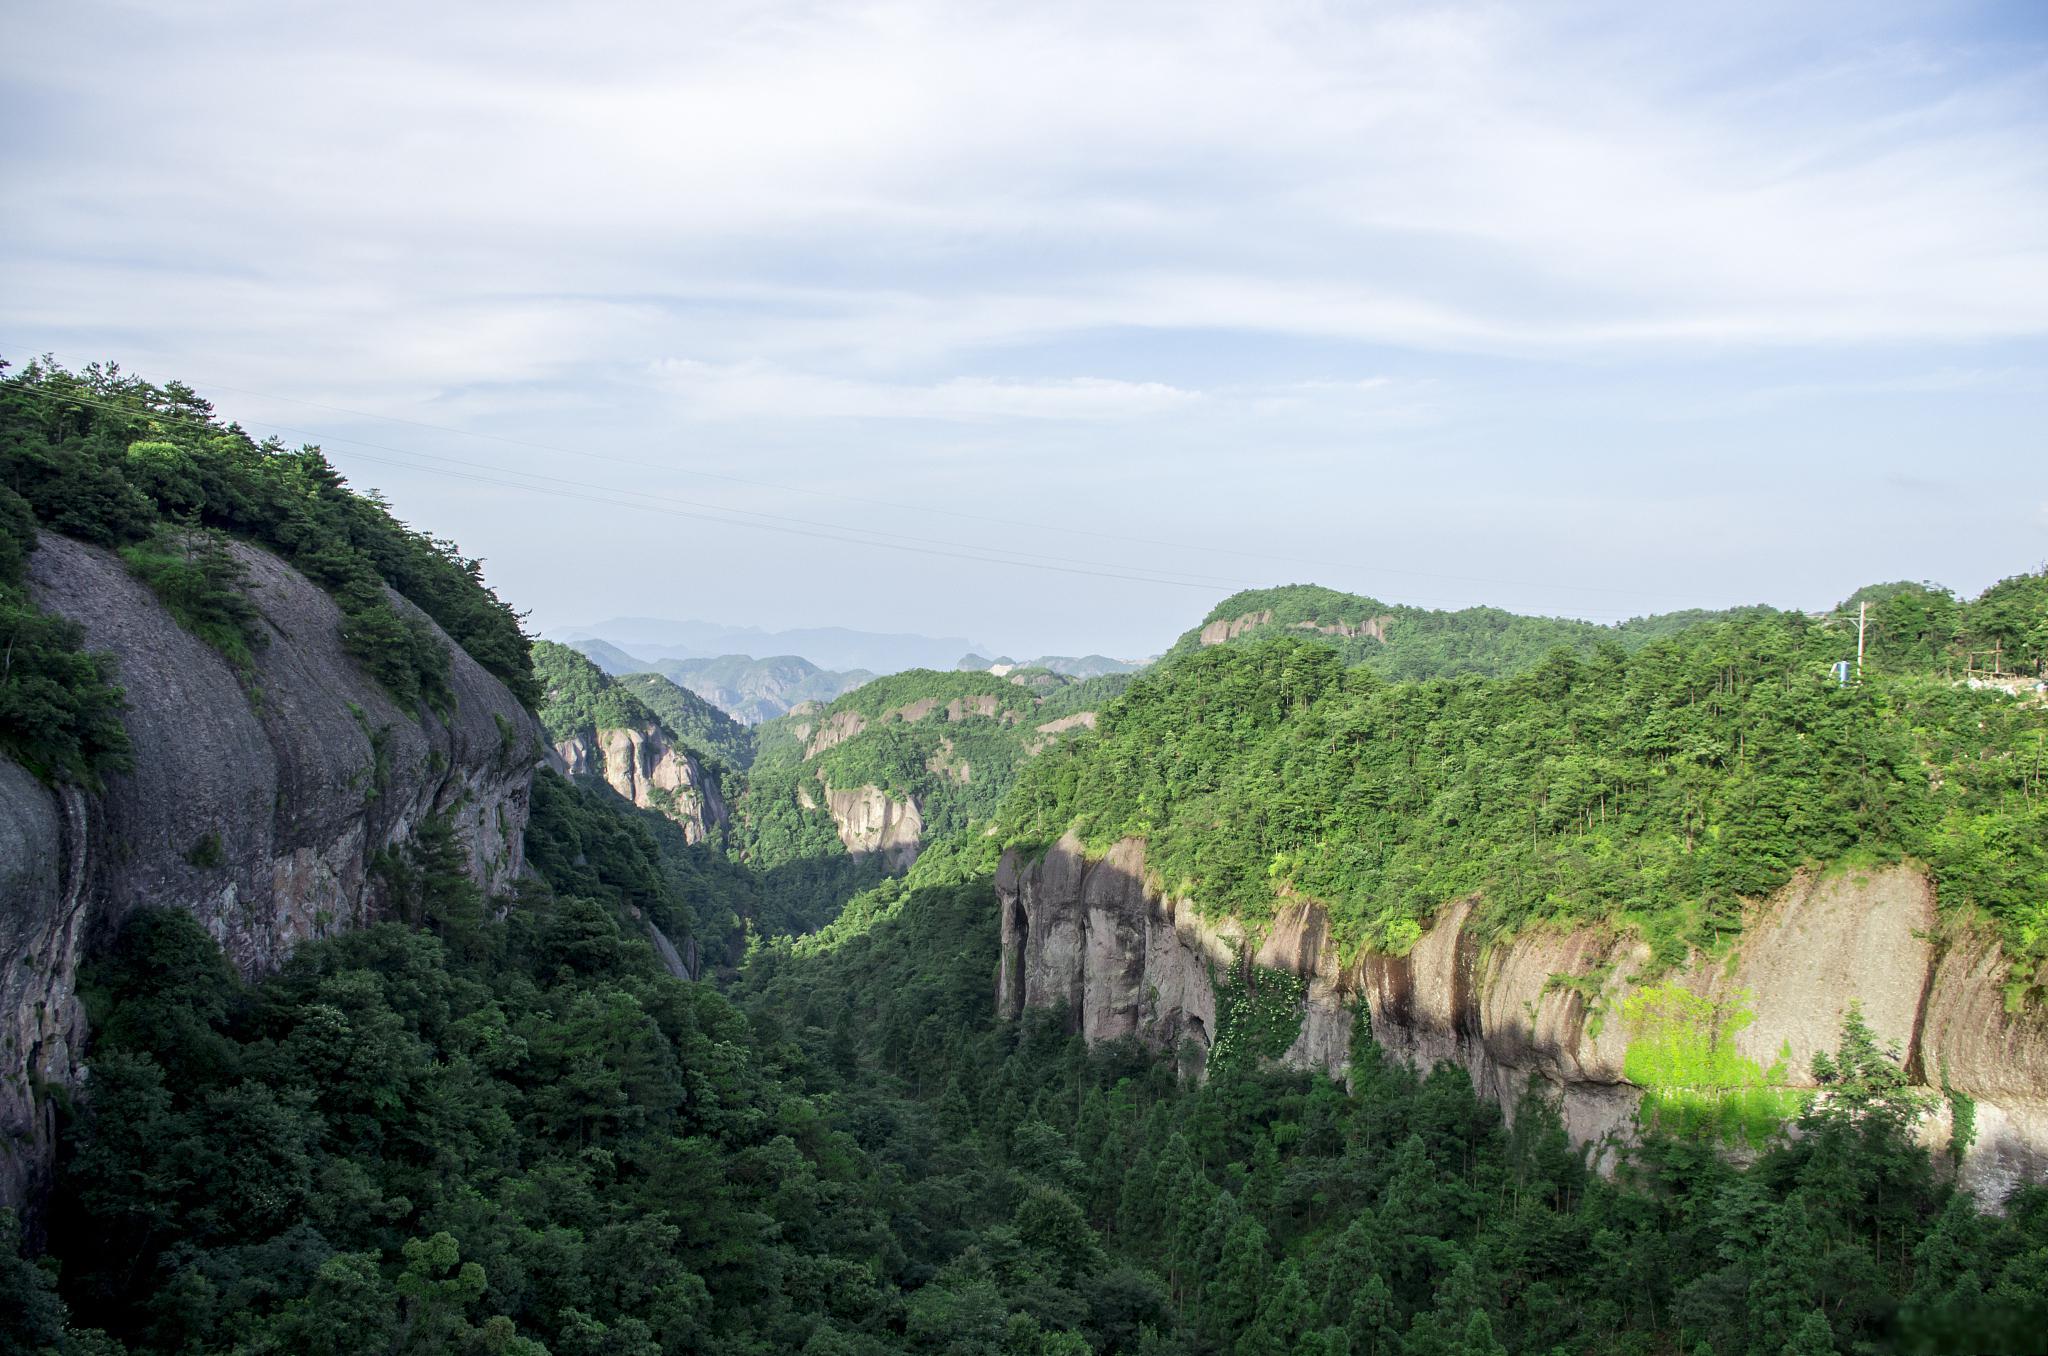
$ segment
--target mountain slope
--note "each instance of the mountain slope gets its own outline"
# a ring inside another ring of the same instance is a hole
[[[654,672],[707,701],[743,724],[754,724],[786,714],[793,707],[807,701],[830,701],[870,680],[874,675],[865,671],[830,672],[797,655],[781,655],[760,659],[738,653],[707,658],[636,661],[636,671]],[[592,642],[576,642],[579,648]]]
[[[744,771],[753,759],[753,743],[747,727],[706,699],[659,674],[646,672],[617,675],[619,686],[639,698],[685,746],[702,759],[736,771]]]
[[[648,659],[713,658],[726,655],[800,655],[824,669],[885,673],[920,667],[939,667],[974,646],[967,640],[905,633],[878,633],[839,627],[819,627],[776,630],[702,622],[641,618],[619,618],[565,631],[562,639],[575,645],[590,637]]]
[[[58,1106],[80,1087],[88,1036],[77,978],[85,947],[143,907],[182,909],[200,920],[244,976],[274,971],[300,943],[417,908],[411,859],[426,852],[481,891],[507,889],[520,873],[530,783],[541,732],[518,695],[534,690],[516,617],[480,583],[474,563],[397,523],[379,503],[351,493],[317,452],[256,445],[179,386],[160,388],[95,369],[76,376],[34,365],[0,384],[0,559],[12,569],[0,590],[11,661],[0,676],[0,879],[0,1203],[33,1202],[54,1148]],[[61,645],[121,687],[121,702],[96,713],[120,735],[79,757],[48,757],[57,692],[43,685]]]
[[[623,682],[606,674],[576,650],[543,640],[533,646],[535,673],[545,692],[539,714],[563,770],[572,777],[594,777],[638,808],[658,811],[680,827],[691,844],[717,838],[729,819],[720,779],[693,753],[688,744]]]
[[[2027,682],[1960,681],[1961,656],[1989,648],[2024,653],[2035,618],[2009,600],[2041,596],[2042,576],[2024,576],[1967,603],[1893,592],[1861,683],[1841,685],[1830,669],[1855,636],[1853,622],[1768,612],[1691,626],[1629,652],[1613,643],[1584,658],[1566,649],[1513,676],[1390,683],[1319,636],[1294,635],[1277,607],[1264,632],[1181,649],[1102,711],[1096,737],[1067,743],[1025,768],[1003,812],[1007,1008],[1066,1002],[1085,1032],[1218,1050],[1231,991],[1269,968],[1291,1004],[1270,1054],[1337,1070],[1349,1056],[1350,1010],[1364,1003],[1380,1039],[1426,1064],[1455,1057],[1506,1105],[1537,1077],[1557,1085],[1581,1140],[1630,1132],[1646,1083],[1602,1024],[1646,1003],[1756,1004],[1758,1046],[1739,1045],[1761,1087],[1812,1086],[1797,1063],[1824,1049],[1854,1000],[1882,1039],[1898,1041],[1924,1091],[1951,1086],[1995,1132],[1967,1152],[1966,1177],[1989,1197],[2048,1168],[2048,795],[2048,702]],[[1795,1052],[1792,1070],[1769,1072],[1780,1044]],[[1311,612],[1317,625],[1359,622]]]
[[[1177,656],[1204,647],[1281,635],[1308,636],[1337,648],[1347,664],[1360,664],[1388,678],[1412,680],[1469,673],[1496,676],[1527,669],[1559,647],[1589,656],[1608,643],[1630,650],[1701,623],[1770,614],[1762,607],[1715,612],[1700,610],[1638,619],[1612,626],[1566,618],[1531,617],[1482,606],[1451,612],[1387,604],[1371,598],[1312,585],[1291,585],[1241,592],[1216,605],[1199,626],[1184,634],[1168,652]]]
[[[647,671],[653,667],[647,662],[599,638],[581,638],[570,643],[604,671],[615,676]]]

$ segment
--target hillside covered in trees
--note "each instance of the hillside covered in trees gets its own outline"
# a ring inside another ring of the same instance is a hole
[[[1009,1355],[1233,1353],[1781,1352],[2033,1350],[2048,1314],[2048,1191],[2027,1189],[1992,1218],[1945,1185],[1906,1131],[1916,1112],[1893,1067],[1854,1025],[1843,1036],[1832,1097],[1746,1169],[1693,1142],[1653,1137],[1616,1181],[1592,1175],[1541,1104],[1522,1107],[1511,1130],[1454,1066],[1420,1077],[1360,1040],[1349,1086],[1250,1062],[1186,1083],[1147,1050],[1083,1044],[1053,1012],[998,1023],[987,1000],[995,937],[986,847],[930,855],[827,945],[762,952],[730,997],[665,975],[635,933],[635,913],[662,910],[666,886],[648,844],[601,796],[541,777],[530,840],[539,874],[500,915],[429,842],[411,861],[416,905],[406,919],[305,948],[276,978],[246,986],[182,913],[141,914],[93,969],[96,1092],[77,1117],[45,1262],[0,1258],[0,1333],[15,1349],[72,1352],[808,1352]]]
[[[1172,891],[1256,923],[1285,891],[1324,901],[1350,945],[1402,951],[1442,904],[1478,891],[1493,929],[1610,919],[1644,930],[1665,955],[1690,942],[1712,947],[1737,927],[1739,902],[1774,890],[1797,868],[1859,857],[1912,857],[1933,867],[1945,904],[1994,918],[2015,955],[2038,958],[2048,945],[2048,704],[1957,682],[1970,654],[1998,648],[2010,665],[2040,666],[2048,575],[2011,578],[1969,603],[1914,585],[1879,590],[1862,681],[1840,685],[1831,666],[1855,652],[1854,622],[1770,611],[1699,623],[1631,648],[1612,640],[1584,652],[1566,646],[1510,677],[1449,676],[1390,682],[1370,660],[1346,667],[1344,649],[1283,627],[1184,652],[1139,680],[1104,715],[1097,738],[1057,749],[1027,768],[1002,817],[1010,841],[1043,845],[1073,827],[1098,848],[1130,833],[1149,840],[1152,867]]]

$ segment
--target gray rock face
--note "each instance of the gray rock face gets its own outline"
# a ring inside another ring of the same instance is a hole
[[[1211,971],[1224,972],[1233,964],[1242,935],[1231,925],[1210,927],[1187,902],[1165,899],[1146,885],[1142,841],[1122,839],[1103,858],[1090,863],[1077,839],[1069,834],[1036,862],[1006,852],[995,880],[1002,911],[1001,952],[997,1000],[1000,1015],[1013,1019],[1028,1007],[1066,1006],[1071,1018],[1089,1041],[1134,1037],[1176,1053],[1195,1068],[1203,1066],[1216,1032],[1216,1003]]]
[[[556,744],[553,751],[567,776],[597,776],[630,803],[665,814],[682,828],[687,842],[704,842],[730,821],[717,779],[708,773],[694,756],[670,743],[661,729],[610,728],[596,731],[594,740],[580,734]]]
[[[921,809],[914,797],[896,801],[875,785],[844,789],[823,786],[826,808],[834,820],[842,845],[855,857],[881,853],[892,870],[907,869],[921,852],[923,827]]]
[[[475,877],[488,892],[506,888],[520,871],[532,773],[542,745],[538,725],[506,688],[449,641],[454,702],[447,713],[401,711],[341,647],[341,611],[328,595],[278,558],[244,544],[234,546],[268,635],[247,687],[217,653],[182,629],[112,553],[44,533],[28,570],[31,593],[41,606],[81,624],[87,648],[113,653],[129,707],[124,720],[134,747],[134,771],[110,777],[99,795],[47,789],[12,763],[0,763],[0,1002],[10,1041],[0,1055],[0,1204],[17,1205],[32,1197],[48,1164],[53,1116],[43,1086],[74,1089],[81,1079],[85,1030],[74,992],[79,955],[140,906],[178,907],[196,914],[245,976],[272,970],[300,942],[371,921],[383,904],[369,863],[377,851],[403,843],[426,817],[448,815]]]
[[[1809,1087],[1812,1055],[1833,1049],[1851,1002],[1928,1093],[1950,1089],[1975,1100],[1976,1133],[1958,1172],[1965,1187],[1992,1202],[2021,1182],[2048,1180],[2048,1023],[2039,1012],[2008,1014],[2002,995],[2008,966],[1994,937],[1942,934],[1928,878],[1906,867],[1799,878],[1754,908],[1732,953],[1651,975],[1648,949],[1635,938],[1603,929],[1531,929],[1489,948],[1470,924],[1473,900],[1447,906],[1406,955],[1367,954],[1345,963],[1329,934],[1327,913],[1312,900],[1286,900],[1263,936],[1247,940],[1234,922],[1207,922],[1147,884],[1143,843],[1127,839],[1093,862],[1070,835],[1036,862],[1006,853],[996,880],[1003,915],[998,1013],[1065,1004],[1077,1029],[1091,1040],[1134,1036],[1160,1048],[1184,1051],[1216,1036],[1212,976],[1225,975],[1255,941],[1255,962],[1308,980],[1302,1027],[1284,1062],[1344,1076],[1355,1012],[1363,1005],[1376,1039],[1390,1056],[1423,1068],[1448,1059],[1467,1069],[1480,1093],[1510,1112],[1532,1087],[1557,1104],[1568,1132],[1605,1164],[1634,1138],[1640,1090],[1626,1078],[1623,1003],[1646,985],[1671,983],[1720,1003],[1746,1003],[1756,1019],[1735,1037],[1739,1051],[1767,1068],[1783,1057],[1787,1084]],[[1929,1147],[1947,1148],[1951,1126],[1945,1099],[1922,1126]]]

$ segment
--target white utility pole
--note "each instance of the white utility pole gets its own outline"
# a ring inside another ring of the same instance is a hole
[[[1858,647],[1856,665],[1857,676],[1860,681],[1864,652],[1864,644],[1867,602],[1860,602],[1858,620]]]

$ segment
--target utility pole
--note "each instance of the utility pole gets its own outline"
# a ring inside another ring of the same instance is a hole
[[[1856,665],[1856,671],[1859,682],[1863,665],[1865,642],[1865,633],[1867,602],[1859,602],[1858,627],[1858,647]]]

